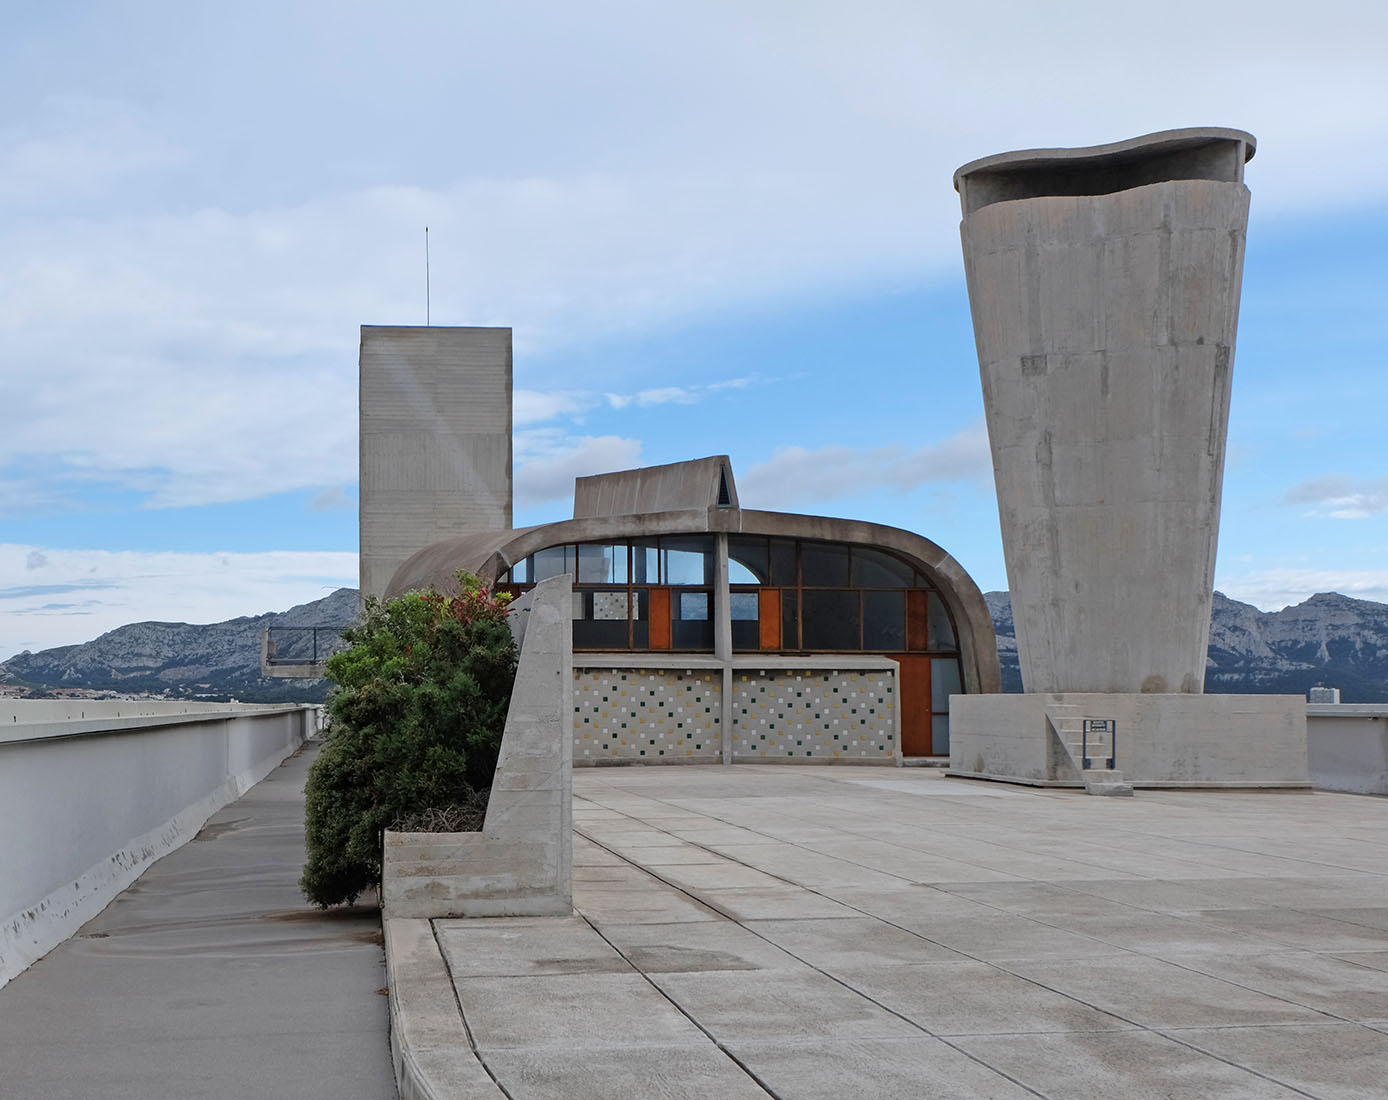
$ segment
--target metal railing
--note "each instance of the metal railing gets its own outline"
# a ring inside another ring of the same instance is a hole
[[[285,666],[322,666],[332,654],[346,647],[341,635],[342,627],[296,627],[285,626],[268,628],[265,632],[263,664],[268,667]]]

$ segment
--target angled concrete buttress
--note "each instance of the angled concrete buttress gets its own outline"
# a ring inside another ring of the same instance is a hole
[[[1005,153],[965,164],[954,176],[964,215],[961,229],[1023,683],[1026,691],[1199,693],[1203,690],[1230,389],[1249,199],[1242,168],[1256,147],[1252,136],[1236,129],[1182,129],[1092,148]]]
[[[521,652],[483,831],[475,833],[385,833],[382,884],[384,918],[569,915],[572,907],[572,582],[567,573],[540,583],[511,606],[510,621]]]

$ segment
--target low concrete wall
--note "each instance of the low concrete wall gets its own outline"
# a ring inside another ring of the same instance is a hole
[[[383,917],[388,918],[569,914],[572,907],[572,853],[573,681],[570,577],[566,574],[540,583],[511,607],[511,623],[521,651],[483,831],[475,833],[385,833],[382,872]]]
[[[138,702],[18,701],[0,707],[0,954],[0,987],[73,933],[141,874],[148,864],[190,839],[210,816],[261,779],[317,729],[319,707]]]
[[[1388,795],[1388,706],[1380,704],[1307,704],[1308,762],[1312,784],[1320,789],[1366,794]]]
[[[1117,723],[1117,768],[1134,787],[1308,788],[1306,705],[1302,697],[1287,695],[1201,695],[1090,693],[1025,694],[951,697],[951,774],[1043,785],[1082,786],[1045,717],[1048,705],[1077,705],[1077,716],[1114,719]]]

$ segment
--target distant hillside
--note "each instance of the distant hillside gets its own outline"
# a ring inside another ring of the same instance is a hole
[[[166,693],[174,697],[237,698],[243,701],[320,701],[326,692],[326,681],[267,679],[259,675],[261,629],[291,626],[343,627],[356,616],[358,600],[356,589],[341,589],[322,599],[278,614],[272,613],[208,625],[147,622],[121,627],[85,644],[21,654],[0,665],[0,681],[14,681],[35,688],[78,688],[126,693]],[[1325,592],[1279,612],[1266,613],[1215,593],[1206,682],[1207,692],[1303,694],[1319,684],[1340,688],[1344,702],[1388,702],[1388,606]],[[1021,691],[1015,634],[1008,593],[985,593],[997,636],[1005,691]]]
[[[1275,612],[1264,612],[1215,592],[1205,687],[1211,693],[1284,693],[1305,695],[1311,686],[1340,687],[1343,702],[1388,702],[1388,605],[1354,599],[1335,593],[1320,593],[1297,605]],[[992,592],[985,595],[997,634],[1005,691],[1021,691],[1015,632],[1008,593]]]
[[[273,679],[260,676],[261,631],[266,628],[311,626],[339,628],[353,621],[358,609],[357,590],[343,588],[322,599],[279,613],[268,613],[209,625],[145,622],[119,627],[88,643],[20,654],[0,665],[0,680],[21,683],[33,689],[77,688],[125,693],[165,694],[180,698],[238,699],[245,702],[322,701],[328,682],[318,679]]]

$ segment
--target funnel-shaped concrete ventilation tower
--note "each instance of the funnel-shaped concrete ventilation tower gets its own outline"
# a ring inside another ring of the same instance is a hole
[[[954,175],[964,214],[961,230],[1023,682],[1026,692],[1202,693],[1233,360],[1249,199],[1242,172],[1255,147],[1253,136],[1231,128],[1172,130],[1096,148],[1009,152],[968,163]]]

